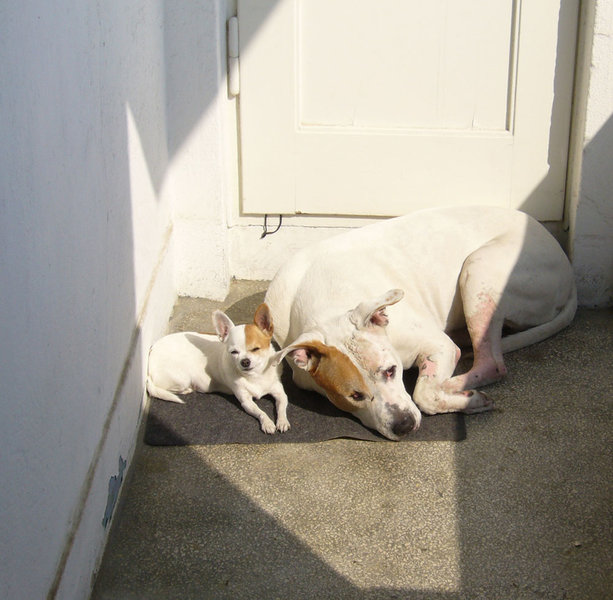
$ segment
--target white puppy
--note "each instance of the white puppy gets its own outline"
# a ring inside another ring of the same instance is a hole
[[[213,320],[217,335],[186,332],[170,334],[157,341],[150,351],[148,365],[147,390],[150,395],[168,401],[184,403],[178,395],[194,392],[217,392],[234,394],[246,412],[260,421],[261,428],[265,433],[272,434],[277,430],[284,432],[290,428],[286,413],[288,400],[280,380],[282,353],[276,353],[271,343],[273,332],[273,323],[267,304],[261,304],[255,312],[253,324],[236,326],[222,311],[214,311]],[[258,399],[268,394],[272,395],[276,401],[277,425],[256,405],[253,398]]]

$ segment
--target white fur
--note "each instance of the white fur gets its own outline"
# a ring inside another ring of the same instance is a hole
[[[287,398],[280,380],[281,368],[281,357],[270,345],[255,352],[246,346],[245,325],[235,325],[222,311],[216,311],[212,317],[218,335],[184,332],[167,335],[156,342],[150,350],[148,365],[147,388],[150,395],[168,401],[184,403],[179,396],[193,392],[220,392],[235,395],[247,413],[260,421],[262,431],[269,434],[286,431],[291,427],[287,418]],[[276,403],[277,420],[275,424],[253,401],[268,394],[272,395]]]
[[[393,440],[411,429],[411,419],[419,426],[419,412],[397,376],[393,378],[380,376],[395,362],[406,369],[415,365],[421,370],[414,393],[415,404],[428,414],[454,411],[477,412],[493,408],[488,397],[474,388],[500,379],[506,373],[502,353],[536,342],[569,325],[577,306],[573,270],[558,243],[541,225],[523,213],[514,210],[479,206],[428,210],[385,221],[336,236],[296,253],[277,273],[265,297],[276,324],[275,337],[291,359],[296,357],[301,345],[313,339],[339,349],[350,358],[369,385],[368,402],[358,402],[353,412],[366,424]],[[476,362],[467,374],[452,377],[460,352],[449,333],[468,326]],[[297,385],[330,396],[311,377],[301,356],[299,362],[290,361]],[[517,333],[501,340],[502,325],[512,326]],[[384,307],[389,306],[389,325]]]

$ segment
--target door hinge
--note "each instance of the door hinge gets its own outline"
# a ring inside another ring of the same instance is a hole
[[[238,19],[235,15],[227,20],[227,68],[228,96],[235,97],[239,95],[240,89],[239,58],[239,42]]]

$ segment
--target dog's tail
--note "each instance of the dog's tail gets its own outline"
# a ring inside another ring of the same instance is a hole
[[[150,396],[158,398],[163,400],[177,403],[184,404],[184,400],[182,400],[179,396],[154,384],[150,376],[147,376],[146,385],[147,391]]]
[[[572,291],[567,303],[557,315],[550,321],[526,330],[511,334],[502,338],[502,349],[503,353],[511,352],[527,346],[544,340],[565,328],[571,323],[575,315],[577,304],[577,296],[576,287],[574,285]]]

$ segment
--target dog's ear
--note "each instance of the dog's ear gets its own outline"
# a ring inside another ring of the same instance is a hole
[[[269,337],[272,337],[274,329],[273,324],[272,316],[271,316],[269,308],[266,303],[261,303],[258,307],[255,312],[254,319],[254,324]]]
[[[385,308],[398,302],[403,298],[404,294],[403,290],[399,289],[391,289],[383,295],[377,298],[363,302],[360,304],[349,313],[349,319],[355,325],[357,329],[363,329],[371,327],[384,327],[388,325],[389,321]]]
[[[320,350],[314,346],[305,344],[292,350],[289,354],[289,356],[298,367],[309,372],[314,371],[317,367],[322,356]]]
[[[223,342],[226,340],[230,331],[234,326],[234,324],[226,314],[221,311],[217,310],[213,314],[212,318],[215,329],[220,340]]]
[[[278,364],[285,356],[289,356],[298,367],[307,371],[312,372],[316,369],[321,359],[326,353],[327,346],[324,344],[315,340],[309,341],[299,341],[289,346],[278,352],[275,356],[275,362]]]

